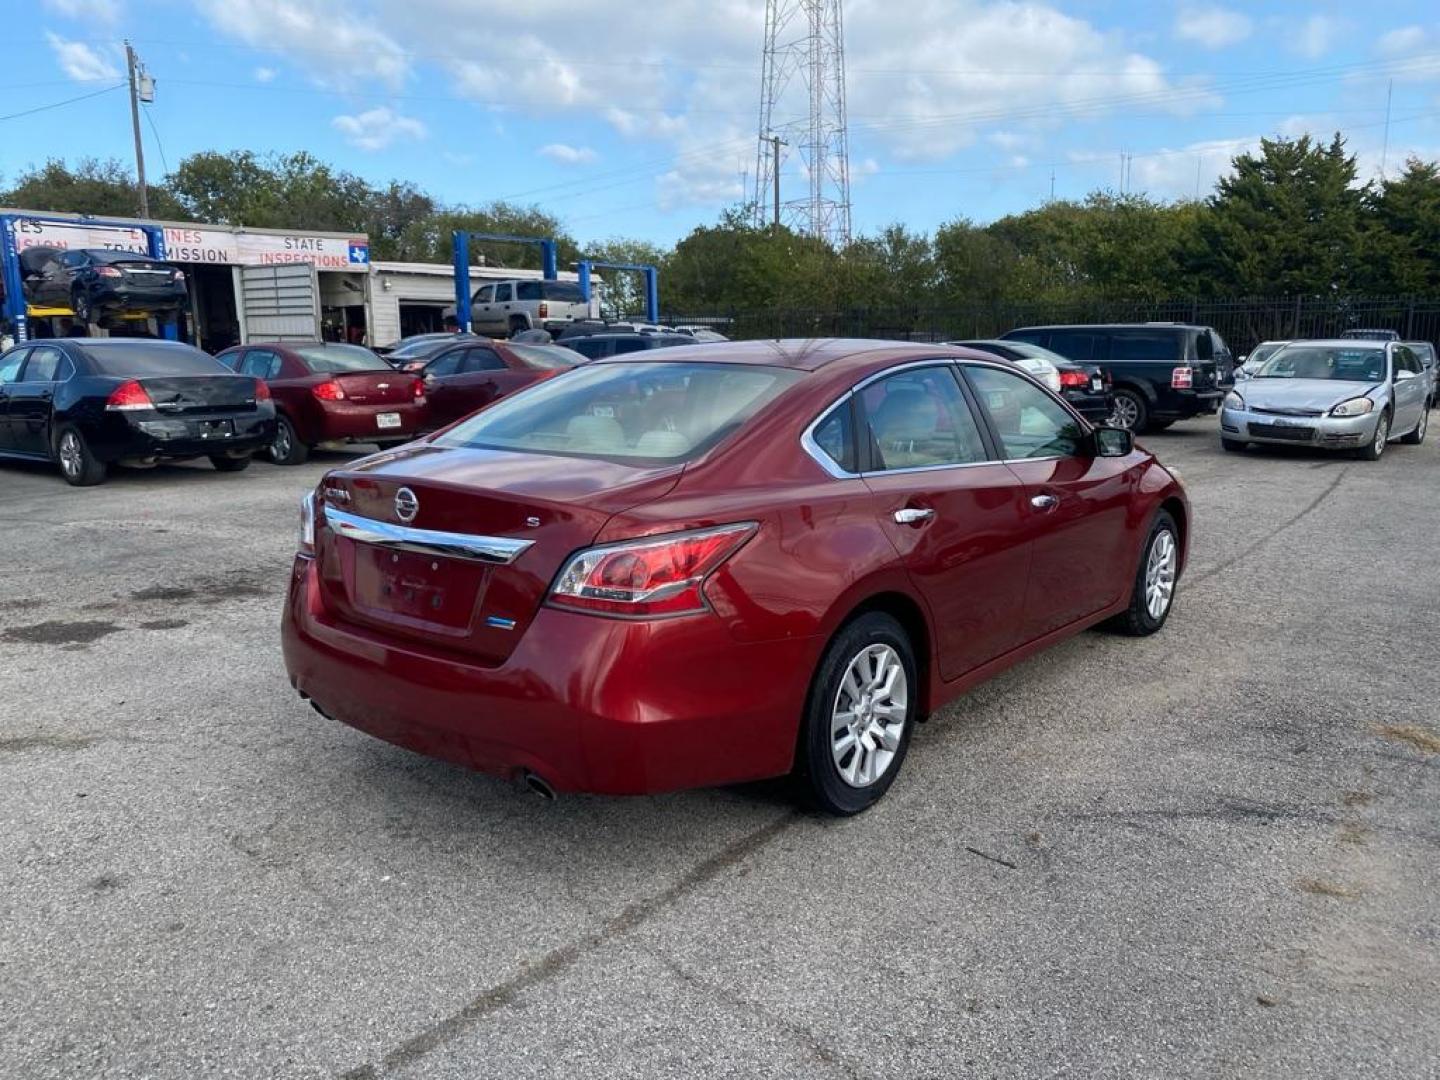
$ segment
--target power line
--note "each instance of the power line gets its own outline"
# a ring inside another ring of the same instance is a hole
[[[14,113],[0,116],[0,122],[25,117],[103,95],[122,88],[129,85],[125,82],[120,82],[96,91]]]

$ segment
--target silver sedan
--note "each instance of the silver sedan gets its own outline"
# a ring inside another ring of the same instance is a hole
[[[1368,460],[1379,459],[1391,438],[1414,444],[1424,440],[1428,415],[1428,383],[1418,357],[1401,343],[1380,341],[1332,340],[1291,342],[1273,353],[1261,367],[1223,400],[1221,412],[1221,442],[1226,451],[1241,451],[1250,443],[1296,445],[1330,449],[1347,449]]]

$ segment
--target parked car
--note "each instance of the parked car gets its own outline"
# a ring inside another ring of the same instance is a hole
[[[324,442],[351,442],[390,445],[406,442],[427,427],[428,412],[423,383],[418,377],[398,373],[370,350],[358,345],[314,341],[253,343],[225,350],[216,358],[230,369],[265,380],[274,396],[277,418],[273,439],[265,451],[269,461],[283,466],[304,463],[314,445]]]
[[[438,354],[425,365],[420,372],[429,405],[428,427],[442,427],[525,387],[563,373],[587,361],[585,356],[563,346],[487,341],[482,344],[460,343]]]
[[[461,338],[479,340],[478,335],[448,331],[419,334],[403,338],[388,347],[377,348],[373,350],[393,366],[401,366],[401,362],[423,358]]]
[[[673,328],[674,332],[695,338],[698,342],[705,343],[723,342],[730,340],[727,336],[709,327],[702,325],[680,325]]]
[[[561,344],[580,353],[589,359],[595,359],[630,353],[681,346],[690,346],[701,344],[696,339],[682,334],[642,332],[614,332],[561,338]]]
[[[1170,323],[1078,325],[1021,328],[1002,335],[1003,339],[1026,341],[1048,348],[1075,362],[1101,365],[1112,378],[1115,409],[1110,422],[1136,432],[1161,429],[1179,420],[1215,413],[1231,380],[1231,351],[1212,328]]]
[[[68,307],[82,323],[96,323],[118,312],[151,312],[166,314],[185,306],[189,298],[183,270],[132,252],[103,249],[76,249],[28,248],[21,264],[26,277],[25,290],[28,301],[37,306]]]
[[[66,338],[23,343],[0,355],[0,457],[54,461],[69,484],[85,487],[103,482],[112,463],[150,464],[206,457],[219,471],[236,472],[246,468],[254,451],[270,443],[275,430],[275,413],[268,389],[261,380],[237,375],[200,350],[184,344],[160,340],[109,338]]]
[[[900,769],[915,724],[979,681],[1082,629],[1113,618],[1130,634],[1152,634],[1165,623],[1186,558],[1191,510],[1180,482],[1123,430],[1090,428],[1060,399],[1006,362],[943,346],[813,341],[722,344],[601,360],[512,397],[414,445],[328,472],[305,502],[281,639],[291,684],[322,713],[404,747],[522,781],[541,792],[644,793],[794,774],[811,800],[837,815],[862,811],[885,793]]]
[[[591,305],[584,300],[579,284],[572,282],[525,279],[482,285],[472,296],[471,327],[475,332],[503,337],[528,329],[541,328],[553,331],[570,322],[591,318]]]
[[[1240,357],[1234,373],[1236,383],[1250,378],[1276,351],[1290,343],[1289,341],[1266,341],[1259,344],[1248,354]]]
[[[1402,432],[1401,441],[1417,445],[1425,438],[1430,404],[1428,382],[1418,356],[1404,344],[1375,340],[1295,341],[1275,352],[1251,378],[1227,394],[1221,413],[1221,443],[1226,451],[1242,451],[1250,442],[1354,450],[1358,458],[1379,460],[1389,440]]]
[[[957,346],[976,349],[1012,362],[1036,375],[1051,389],[1057,392],[1086,419],[1097,424],[1106,422],[1114,411],[1113,397],[1109,392],[1106,375],[1098,365],[1075,363],[1043,347],[1022,341],[975,340],[949,343]]]
[[[1399,341],[1401,336],[1397,331],[1387,329],[1357,328],[1344,331],[1341,335],[1341,339],[1350,340],[1364,340]]]

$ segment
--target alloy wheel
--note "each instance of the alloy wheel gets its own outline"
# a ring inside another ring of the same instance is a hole
[[[884,775],[890,767],[900,746],[908,710],[908,681],[903,663],[897,651],[888,644],[874,644],[862,649],[848,664],[832,705],[831,734],[832,757],[840,778],[850,787],[868,787]]]
[[[1388,416],[1383,413],[1377,423],[1374,444],[1374,451],[1377,458],[1382,455],[1388,441],[1389,429],[1389,423]]]
[[[1416,436],[1417,440],[1423,440],[1427,430],[1428,424],[1428,408],[1422,411],[1419,423],[1416,430]]]
[[[273,461],[282,462],[289,457],[292,447],[292,435],[288,424],[281,420],[277,425],[271,448],[271,457]]]
[[[1145,577],[1145,599],[1147,611],[1151,618],[1158,621],[1165,615],[1172,601],[1176,575],[1177,555],[1175,539],[1169,529],[1161,529],[1153,538],[1147,559]]]
[[[1117,395],[1114,400],[1114,405],[1110,422],[1114,426],[1133,431],[1138,419],[1138,409],[1135,402],[1127,396]]]
[[[67,477],[77,477],[81,474],[83,467],[83,451],[77,435],[73,432],[67,431],[61,437],[59,445],[59,458],[61,467]]]

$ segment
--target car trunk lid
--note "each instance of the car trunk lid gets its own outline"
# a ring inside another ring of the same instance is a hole
[[[256,409],[257,391],[257,380],[249,376],[222,374],[214,375],[146,377],[135,380],[143,387],[155,409],[163,414],[187,414],[252,412]]]
[[[339,373],[330,377],[344,390],[345,399],[354,404],[365,405],[398,405],[408,403],[414,399],[414,377],[386,368],[356,372]]]
[[[575,551],[590,545],[612,515],[658,497],[674,487],[683,465],[653,468],[504,451],[441,449],[423,445],[373,458],[359,467],[330,474],[324,482],[316,539],[322,598],[334,616],[387,635],[449,650],[485,664],[502,664],[526,631],[561,565]],[[490,561],[453,551],[457,539],[473,545],[482,537],[527,544],[511,561]]]

